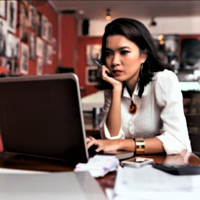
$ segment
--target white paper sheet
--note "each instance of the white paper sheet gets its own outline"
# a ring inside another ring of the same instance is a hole
[[[78,163],[75,168],[74,171],[89,171],[90,173],[93,177],[101,177],[105,176],[108,172],[116,171],[119,165],[119,160],[115,157],[111,156],[99,155],[95,155],[94,157],[90,158],[88,162],[86,163]]]
[[[130,200],[128,199],[151,200],[151,199],[158,200],[170,200],[176,199],[187,200],[185,199],[199,200],[200,190],[200,175],[178,176],[169,174],[165,172],[155,169],[151,166],[144,166],[146,167],[137,168],[123,167],[125,168],[120,167],[118,168],[116,181],[114,190],[115,196],[114,200],[119,200],[123,199]]]

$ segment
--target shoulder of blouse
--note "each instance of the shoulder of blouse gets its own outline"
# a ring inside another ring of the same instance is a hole
[[[174,81],[172,80],[176,81],[178,80],[178,79],[175,73],[174,72],[167,69],[166,69],[162,71],[160,71],[155,73],[153,80],[159,81],[163,81],[167,80],[166,81],[168,80],[171,81],[169,80]]]
[[[163,92],[163,90],[168,91],[173,89],[178,90],[176,89],[180,90],[180,87],[177,75],[173,72],[169,70],[165,69],[166,70],[155,73],[155,75],[153,79],[153,83],[155,84],[156,89],[160,88]]]
[[[162,106],[166,104],[166,102],[183,100],[182,99],[182,95],[180,85],[178,79],[178,78],[175,73],[169,70],[163,70],[165,71],[157,72],[154,78],[155,90],[155,96],[157,100],[157,103]]]

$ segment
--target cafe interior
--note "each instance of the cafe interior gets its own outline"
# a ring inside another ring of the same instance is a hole
[[[104,104],[104,91],[99,85],[99,72],[98,67],[94,60],[100,60],[101,54],[101,44],[105,26],[114,19],[121,17],[133,18],[142,22],[149,30],[153,38],[160,57],[165,63],[169,63],[173,68],[178,78],[183,97],[183,104],[193,152],[195,156],[200,157],[200,22],[200,1],[104,1],[92,0],[88,1],[30,0],[8,1],[0,1],[0,78],[5,79],[9,77],[14,78],[24,76],[39,76],[70,73],[76,73],[79,83],[82,109],[86,134],[89,137],[100,138],[99,126],[103,116],[102,112],[102,108]],[[8,166],[14,163],[14,160],[8,162],[5,160],[0,159],[1,166]],[[103,179],[99,179],[100,186],[104,188],[105,183]],[[65,169],[56,164],[55,171]],[[3,152],[3,145],[0,139],[0,151]],[[109,178],[113,185],[113,174]],[[41,170],[42,168],[35,165],[36,170]],[[45,169],[49,163],[43,163]],[[27,167],[22,165],[22,169]]]
[[[42,0],[37,1],[33,0],[21,1],[1,1],[0,8],[0,32],[1,36],[0,45],[0,74],[1,78],[10,77],[35,75],[40,76],[48,74],[71,73],[75,73],[79,79],[80,89],[82,100],[82,105],[87,133],[98,136],[99,134],[99,124],[102,118],[103,92],[99,87],[98,82],[98,68],[93,59],[100,59],[101,53],[101,41],[105,25],[115,18],[122,17],[128,17],[140,20],[149,30],[153,38],[160,55],[164,62],[171,64],[179,80],[184,99],[184,110],[186,115],[196,117],[200,116],[200,30],[199,21],[200,15],[199,10],[200,2],[196,1],[154,1],[118,1],[115,3],[112,1],[64,1]],[[197,127],[190,127],[195,136],[199,135]]]

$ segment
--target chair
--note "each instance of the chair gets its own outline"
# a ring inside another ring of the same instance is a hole
[[[200,156],[200,114],[187,114],[185,115],[186,119],[189,133],[189,137],[191,141],[192,150],[194,154],[196,154],[199,158]]]

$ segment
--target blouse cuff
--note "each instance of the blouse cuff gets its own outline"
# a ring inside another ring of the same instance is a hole
[[[179,154],[183,151],[185,150],[189,150],[185,145],[173,137],[173,136],[163,133],[162,135],[157,136],[157,137],[162,143],[165,151],[167,155],[174,154]]]
[[[114,139],[112,140],[117,139],[124,139],[123,136],[124,135],[121,127],[120,130],[117,136],[110,136],[110,134],[107,127],[105,122],[103,123],[102,123],[100,127],[101,135],[102,139],[112,139],[110,140]]]

